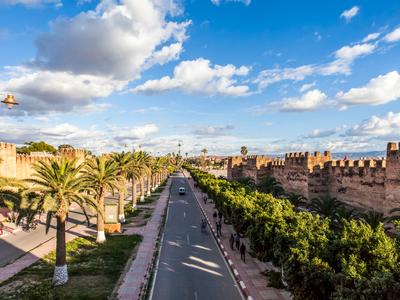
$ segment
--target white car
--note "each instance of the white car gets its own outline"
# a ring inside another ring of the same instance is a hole
[[[179,189],[179,193],[180,195],[184,195],[186,192],[185,188],[184,187],[180,187]]]

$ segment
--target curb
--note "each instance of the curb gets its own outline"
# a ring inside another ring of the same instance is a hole
[[[217,243],[222,253],[224,258],[229,266],[240,289],[246,300],[253,300],[253,297],[251,296],[249,291],[245,284],[241,278],[236,268],[225,249],[225,248],[221,241],[217,236],[217,234],[206,213],[201,205],[197,196],[195,192],[192,187],[190,182],[188,182],[191,189],[195,197],[198,206],[205,217],[213,235],[213,236]],[[186,180],[187,178],[185,174]]]

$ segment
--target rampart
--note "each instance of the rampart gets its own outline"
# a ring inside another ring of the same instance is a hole
[[[71,160],[76,158],[78,161],[78,163],[82,163],[85,158],[85,152],[83,149],[61,148],[59,156],[45,155],[34,155],[16,154],[16,145],[7,143],[0,142],[0,176],[6,177],[10,177],[20,179],[26,179],[31,178],[34,172],[33,165],[41,161],[47,161],[52,158],[56,158],[58,159],[62,156],[66,157]]]
[[[248,158],[236,157],[229,158],[228,165],[228,179],[235,180],[241,177],[252,177],[256,182],[260,182],[261,178],[265,176],[272,176],[280,182],[285,191],[298,193],[309,199],[320,196],[327,195],[333,197],[355,207],[387,213],[394,207],[400,207],[400,144],[388,143],[386,159],[376,160],[332,160],[331,152],[325,151],[322,155],[319,151],[312,154],[306,152],[286,153],[284,160],[268,158],[267,156],[249,156]]]

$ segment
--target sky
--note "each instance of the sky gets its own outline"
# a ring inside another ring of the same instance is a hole
[[[54,145],[66,144],[89,149],[97,153],[141,148],[155,155],[178,151],[179,142],[183,154],[198,155],[204,147],[209,154],[228,155],[240,154],[240,146],[248,146],[249,152],[259,154],[322,150],[345,152],[384,150],[387,142],[400,140],[400,4],[397,0],[322,1],[318,0],[296,1],[226,0],[0,0],[0,93],[13,93],[20,105],[9,111],[4,105],[0,109],[0,140],[20,144],[29,141],[43,140]]]

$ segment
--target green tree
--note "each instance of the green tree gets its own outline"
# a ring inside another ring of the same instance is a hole
[[[65,233],[66,221],[69,209],[72,203],[76,203],[82,207],[85,205],[91,206],[97,210],[97,206],[91,197],[87,196],[87,186],[83,179],[81,172],[82,165],[77,165],[77,160],[70,161],[65,158],[59,160],[53,159],[47,162],[40,161],[32,167],[35,171],[31,179],[27,179],[27,182],[31,183],[32,187],[26,190],[23,194],[24,206],[39,210],[43,209],[47,214],[46,233],[50,226],[52,217],[55,217],[57,221],[56,246],[56,262],[53,279],[53,285],[64,285],[68,280],[68,274],[66,260],[66,246]],[[33,196],[36,193],[37,197]]]
[[[311,203],[309,207],[313,212],[315,212],[324,217],[336,218],[336,215],[338,211],[339,210],[343,207],[343,203],[336,199],[336,198],[328,196],[320,196],[320,197],[312,199]]]
[[[97,218],[97,236],[96,243],[104,243],[106,239],[104,229],[104,200],[107,192],[113,193],[117,190],[119,191],[124,188],[119,184],[123,181],[122,176],[118,175],[120,170],[114,160],[101,156],[88,160],[85,165],[82,171],[83,175],[83,180],[89,190],[94,193],[98,209]]]
[[[55,148],[51,145],[50,145],[43,141],[37,142],[32,142],[34,141],[30,142],[26,142],[25,145],[26,146],[18,147],[17,148],[17,153],[22,154],[29,154],[32,152],[47,152],[53,154],[54,156],[57,152],[56,148]]]
[[[257,186],[258,191],[269,194],[271,194],[276,197],[277,197],[284,194],[284,191],[280,183],[274,177],[268,176],[266,176],[262,178],[260,182]]]
[[[368,212],[361,214],[361,219],[365,221],[367,223],[374,229],[375,229],[382,224],[384,224],[387,222],[388,218],[384,216],[384,214],[379,212],[373,211],[368,211]]]
[[[297,208],[305,206],[307,202],[307,199],[303,196],[299,194],[291,192],[285,194],[285,198],[287,198],[290,202],[292,204]]]
[[[240,152],[243,157],[244,157],[248,154],[248,150],[246,146],[242,146]]]
[[[121,188],[119,189],[118,196],[118,217],[120,222],[123,223],[125,222],[124,207],[125,195],[126,179],[127,181],[129,171],[131,167],[133,161],[132,158],[132,154],[129,152],[122,152],[120,153],[113,153],[111,156],[112,160],[116,163],[119,169],[118,175],[120,176],[121,180],[120,184]]]

